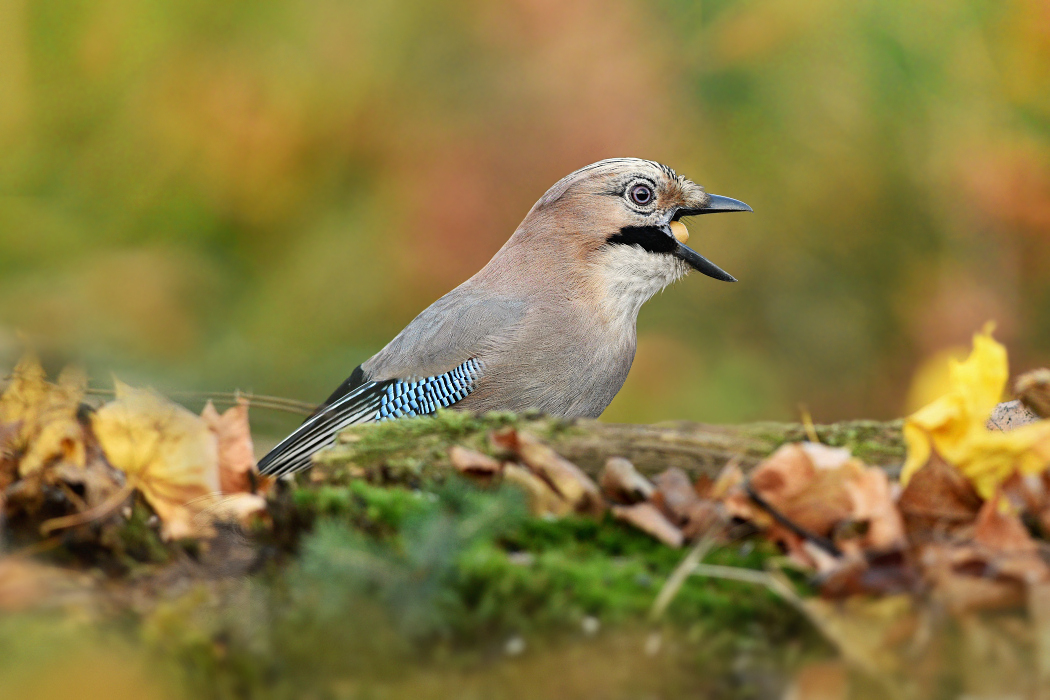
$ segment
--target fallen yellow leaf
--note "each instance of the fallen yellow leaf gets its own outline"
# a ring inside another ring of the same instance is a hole
[[[163,522],[162,534],[169,539],[210,534],[210,520],[195,517],[220,496],[218,440],[206,421],[149,390],[135,389],[117,381],[116,399],[100,408],[91,418],[94,432],[109,462],[127,475],[129,482],[141,491]]]
[[[988,430],[985,424],[1002,395],[1009,374],[1006,349],[991,337],[991,327],[974,336],[973,351],[965,361],[950,360],[950,392],[908,417],[903,430],[907,451],[907,458],[901,476],[902,484],[906,484],[915,473],[928,462],[934,450],[969,478],[982,499],[990,498],[1002,482],[1015,472],[1033,474],[1042,471],[1050,461],[1050,421],[1040,421],[1006,432]]]
[[[18,434],[12,441],[13,449],[22,453],[17,470],[22,477],[35,472],[54,460],[61,459],[80,467],[84,467],[85,457],[83,429],[76,417],[86,386],[86,376],[78,370],[66,369],[60,376],[57,385],[47,381],[45,372],[35,355],[27,353],[15,368],[10,382],[0,399],[0,424],[18,425]]]

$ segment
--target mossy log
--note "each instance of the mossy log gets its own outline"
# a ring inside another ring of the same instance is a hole
[[[695,476],[702,473],[714,477],[730,459],[737,458],[745,469],[753,466],[783,444],[808,439],[805,427],[794,423],[758,423],[738,425],[716,425],[682,422],[647,425],[607,424],[596,421],[576,422],[574,433],[561,436],[552,442],[559,453],[577,463],[589,472],[596,473],[610,456],[621,456],[631,460],[642,473],[657,473],[669,467],[679,467]],[[900,422],[850,421],[813,427],[819,441],[834,446],[847,447],[870,463],[897,469],[904,458]]]
[[[352,427],[341,434],[336,445],[318,456],[318,481],[363,473],[394,481],[423,476],[438,476],[449,468],[448,448],[458,444],[498,456],[498,451],[487,438],[492,431],[509,426],[536,434],[591,475],[597,475],[607,459],[614,456],[629,458],[642,473],[652,474],[677,466],[691,475],[716,475],[729,460],[736,459],[747,470],[784,443],[807,440],[807,429],[801,424],[768,422],[737,425],[713,425],[685,422],[644,425],[605,423],[593,420],[568,421],[547,417],[495,413],[478,416],[446,410],[434,416]],[[896,472],[904,458],[900,420],[887,422],[855,421],[813,426],[816,438],[827,445],[846,447],[867,462]]]

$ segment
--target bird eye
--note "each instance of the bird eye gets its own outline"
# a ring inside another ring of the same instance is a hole
[[[629,194],[631,200],[636,204],[643,206],[650,204],[653,200],[654,196],[653,190],[647,185],[641,184],[637,184],[630,189]]]

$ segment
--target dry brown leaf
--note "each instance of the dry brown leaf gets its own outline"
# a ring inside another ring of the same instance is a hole
[[[88,509],[98,506],[117,493],[122,487],[122,477],[114,468],[101,459],[92,459],[82,468],[63,462],[56,464],[47,471],[51,482],[61,482],[68,485],[78,487],[77,491],[82,491],[83,508]]]
[[[621,457],[611,457],[606,462],[599,479],[603,494],[612,501],[627,504],[648,500],[654,492],[653,484],[644,476],[638,472],[630,461]]]
[[[977,515],[973,536],[973,542],[998,553],[1036,552],[1037,544],[1012,508],[1001,506],[1001,495],[997,495],[985,503]]]
[[[721,502],[729,516],[745,519],[766,530],[767,537],[782,544],[792,559],[825,574],[833,574],[844,566],[879,552],[900,549],[906,545],[903,522],[894,502],[891,484],[881,469],[866,467],[846,451],[817,444],[785,444],[757,467],[750,477],[748,490],[741,486],[722,488],[717,482],[711,492],[724,492]]]
[[[828,562],[820,582],[822,598],[840,598],[857,595],[878,595],[914,593],[919,590],[920,579],[915,567],[904,551],[890,551],[880,554],[860,556],[847,556]]]
[[[701,502],[688,475],[681,468],[671,467],[655,477],[653,481],[656,488],[652,501],[658,507],[674,522],[681,523],[687,520],[693,507]]]
[[[1024,603],[1026,591],[1025,581],[1012,576],[1003,576],[989,564],[988,554],[968,545],[933,543],[922,547],[920,558],[923,574],[931,588],[932,596],[954,615],[961,615],[980,610],[991,610],[1018,607]]]
[[[14,370],[11,381],[0,399],[0,424],[19,426],[18,437],[11,440],[11,448],[21,453],[18,468],[19,475],[23,476],[34,473],[58,458],[82,467],[85,462],[84,431],[77,418],[77,412],[86,387],[86,377],[81,371],[73,369],[63,370],[56,385],[47,382],[45,373],[35,355],[30,353],[23,357]]]
[[[454,468],[461,474],[477,478],[490,479],[501,472],[501,463],[495,459],[477,451],[465,448],[457,445],[452,447],[449,452],[450,461]]]
[[[1050,474],[1026,475],[1016,473],[1002,483],[1001,492],[1004,499],[1020,512],[1027,512],[1034,516],[1039,517],[1042,510],[1049,505],[1047,501],[1048,497],[1047,486],[1044,476],[1050,476]]]
[[[1002,495],[1016,511],[1025,513],[1037,522],[1040,534],[1045,538],[1050,531],[1050,470],[1037,475],[1023,475],[1016,473],[1004,482],[1002,486]]]
[[[555,450],[532,435],[509,426],[490,433],[489,440],[494,449],[509,459],[520,462],[529,468],[563,499],[577,511],[598,515],[604,512],[605,505],[598,487],[591,478],[574,464],[558,454]]]
[[[615,517],[648,534],[663,543],[675,548],[681,547],[684,540],[683,532],[671,522],[657,507],[650,503],[645,502],[626,506],[612,506],[612,512]]]
[[[148,390],[135,389],[118,382],[116,388],[116,399],[100,408],[91,418],[94,432],[109,462],[126,474],[131,484],[141,491],[162,521],[162,534],[168,539],[211,534],[212,529],[195,518],[196,514],[214,502],[220,493],[217,438],[205,421],[183,408]]]
[[[17,512],[34,515],[47,503],[51,515],[62,510],[86,511],[103,502],[120,487],[120,476],[97,461],[97,447],[92,443],[92,460],[88,460],[88,436],[77,416],[86,386],[86,379],[82,371],[68,368],[61,373],[56,384],[49,383],[36,357],[28,353],[17,366],[0,402],[0,486],[6,493],[4,506],[12,513]]]
[[[796,444],[807,455],[815,468],[833,470],[847,465],[853,458],[849,450],[841,447],[834,447],[814,442],[802,442]]]
[[[551,488],[549,484],[525,467],[512,463],[506,463],[503,469],[503,477],[504,483],[513,484],[524,490],[529,499],[530,510],[534,515],[560,517],[573,512],[573,505],[564,499]]]
[[[727,517],[752,522],[756,527],[763,528],[767,527],[774,522],[769,513],[756,506],[746,491],[746,479],[737,462],[731,460],[724,467],[711,489],[711,498],[721,504],[725,511]]]
[[[798,534],[778,525],[770,530],[770,538],[783,542],[789,558],[801,566],[808,566],[814,569],[819,576],[826,577],[834,574],[843,568],[852,566],[859,556],[857,551],[848,551],[840,553],[829,551],[824,542],[819,543],[811,539],[803,538]]]
[[[739,486],[731,489],[719,499],[728,517],[750,522],[757,528],[763,529],[774,525],[775,521],[768,511],[757,506],[742,486]]]
[[[717,505],[712,501],[700,498],[693,483],[682,469],[673,467],[666,470],[654,479],[656,489],[651,500],[668,518],[674,524],[681,529],[686,539],[690,541],[705,533],[721,519],[721,514]]]
[[[789,444],[781,447],[754,471],[749,482],[752,490],[774,509],[794,524],[816,535],[829,536],[835,525],[850,518],[853,510],[853,502],[845,486],[846,481],[863,474],[863,466],[856,460],[842,459],[839,451],[807,449],[800,444]],[[815,454],[824,466],[818,468],[812,459]]]
[[[550,485],[563,499],[571,504],[576,511],[598,515],[604,512],[605,505],[597,486],[591,478],[574,464],[561,456],[552,448],[528,433],[517,432],[518,453],[522,461]]]
[[[249,402],[245,399],[239,397],[236,405],[219,414],[210,400],[206,404],[201,414],[201,418],[216,437],[218,447],[219,475],[220,487],[223,494],[246,493],[253,491],[254,481],[251,474],[255,471],[254,449],[250,431],[248,414]]]
[[[495,451],[502,453],[507,457],[513,458],[517,458],[519,445],[518,434],[517,430],[512,426],[507,426],[489,433],[489,439],[490,443]]]
[[[816,469],[807,454],[798,443],[792,443],[781,447],[759,465],[750,476],[749,483],[752,489],[771,502],[786,502],[806,489],[814,477]]]
[[[1027,505],[1030,512],[1035,515],[1039,522],[1044,536],[1050,533],[1050,470],[1039,475],[1038,481],[1033,486],[1027,478],[1024,482],[1033,501]]]
[[[969,480],[956,469],[947,463],[934,451],[927,462],[912,478],[904,488],[898,500],[898,506],[905,520],[909,536],[921,539],[971,523],[981,508],[982,501]]]
[[[868,468],[846,481],[844,485],[852,504],[851,520],[866,523],[867,527],[860,539],[861,546],[866,550],[884,551],[902,548],[905,544],[904,522],[893,499],[890,483],[886,475],[881,469]]]
[[[681,527],[686,540],[693,541],[709,532],[716,526],[724,522],[723,512],[715,501],[701,500],[690,507],[687,517]]]
[[[1015,608],[1024,604],[1029,586],[1050,581],[1050,569],[1039,554],[1038,546],[1013,509],[998,494],[983,505],[977,516],[970,541],[957,541],[953,543],[931,543],[922,549],[921,562],[924,575],[931,582],[934,594],[955,614],[984,609]]]
[[[698,496],[703,499],[709,499],[713,498],[713,492],[715,485],[715,480],[706,474],[699,475],[694,483],[694,489]]]

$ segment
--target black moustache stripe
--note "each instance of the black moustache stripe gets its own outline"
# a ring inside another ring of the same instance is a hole
[[[661,228],[653,226],[638,226],[636,227],[623,227],[618,233],[611,236],[607,239],[607,244],[632,245],[639,246],[648,252],[657,253],[671,253],[677,250],[678,242]]]

